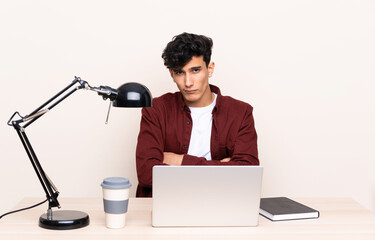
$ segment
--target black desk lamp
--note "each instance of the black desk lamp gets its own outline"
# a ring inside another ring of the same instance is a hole
[[[85,213],[80,211],[64,210],[56,211],[52,212],[52,207],[61,207],[57,199],[60,193],[44,171],[25,133],[25,128],[49,111],[77,90],[82,89],[92,90],[98,93],[104,100],[109,99],[114,107],[151,107],[152,103],[152,97],[150,91],[144,86],[138,83],[128,83],[121,85],[117,90],[107,86],[91,87],[87,82],[82,80],[76,76],[72,83],[65,88],[45,103],[28,115],[22,116],[17,112],[14,113],[8,122],[8,126],[13,126],[20,138],[34,169],[45,192],[49,204],[47,212],[39,217],[39,226],[43,228],[60,230],[80,228],[89,225],[89,216]],[[19,120],[13,120],[16,115],[18,115]],[[71,91],[62,96],[69,88]],[[72,89],[75,84],[79,85]],[[106,119],[108,120],[109,111]]]

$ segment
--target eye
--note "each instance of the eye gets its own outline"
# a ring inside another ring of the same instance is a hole
[[[199,68],[193,68],[192,71],[193,73],[197,73],[200,72],[201,69]]]
[[[180,70],[178,70],[174,72],[176,73],[174,74],[178,75],[182,75],[184,73]]]

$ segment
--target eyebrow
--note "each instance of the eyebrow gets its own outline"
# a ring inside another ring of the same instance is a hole
[[[199,66],[194,66],[196,67],[191,67],[190,70],[202,69],[201,68],[203,67]]]
[[[202,69],[202,66],[195,66],[188,69],[189,70],[191,71],[192,70]],[[176,73],[182,71],[180,72],[184,72],[184,70],[182,69],[176,69],[172,71]]]

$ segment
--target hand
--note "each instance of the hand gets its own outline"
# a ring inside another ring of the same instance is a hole
[[[229,157],[227,158],[223,158],[225,159],[220,160],[220,162],[228,162],[232,159]]]
[[[181,154],[177,154],[170,152],[164,152],[164,156],[163,163],[168,164],[166,165],[171,165],[180,166],[182,164],[183,156],[185,155]]]

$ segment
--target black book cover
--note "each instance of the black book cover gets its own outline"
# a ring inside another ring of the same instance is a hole
[[[319,213],[318,211],[307,206],[285,197],[276,197],[274,198],[262,198],[260,202],[260,214],[274,221],[283,220],[301,219],[314,218],[319,218]]]

